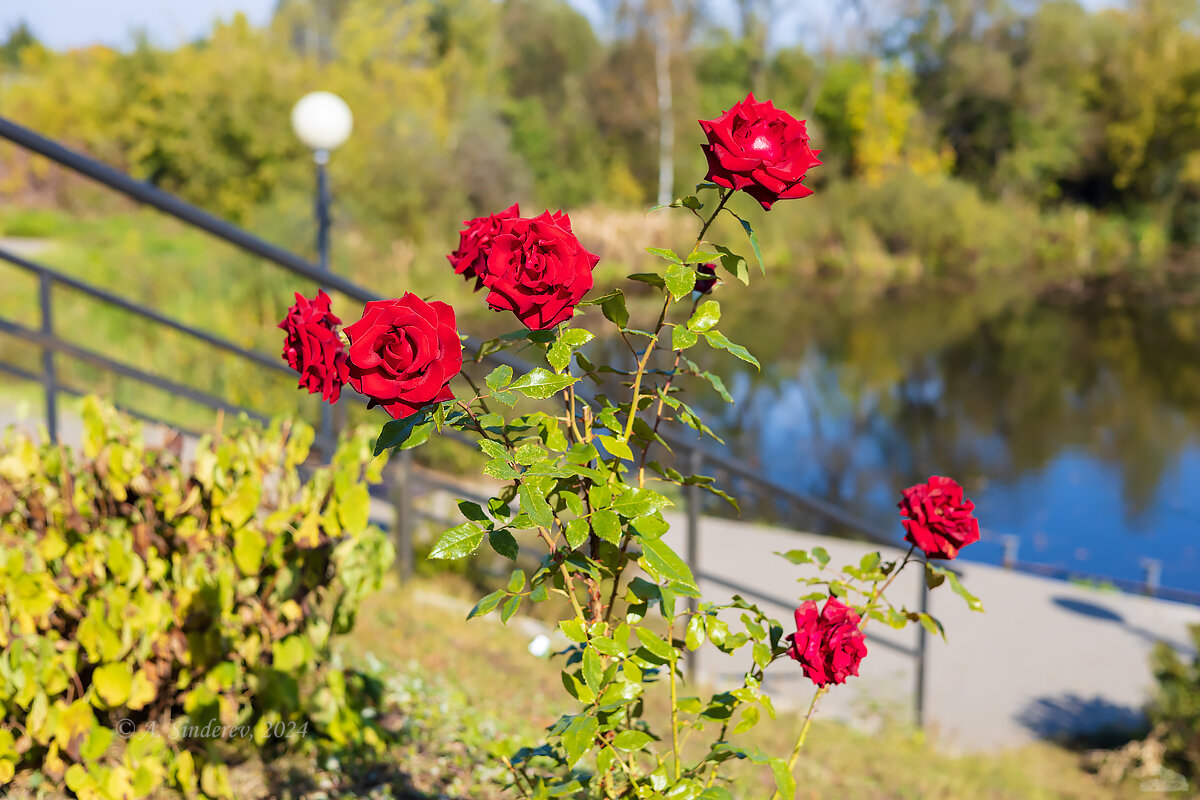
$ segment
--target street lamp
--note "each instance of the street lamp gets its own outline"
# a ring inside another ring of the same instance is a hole
[[[317,240],[318,262],[322,269],[329,269],[330,194],[327,167],[331,151],[341,146],[349,136],[353,127],[353,116],[348,105],[337,95],[324,91],[316,91],[303,96],[294,106],[291,113],[292,127],[299,139],[312,150],[316,171],[316,188],[315,213],[317,224]]]
[[[322,270],[329,270],[330,191],[327,170],[330,153],[345,142],[353,129],[353,116],[348,105],[337,95],[324,91],[316,91],[303,96],[292,109],[291,120],[293,130],[301,141],[312,150],[316,171],[315,215],[317,226],[317,242],[318,264]],[[321,416],[321,437],[331,453],[344,415],[339,413],[336,420],[332,406],[323,402]]]

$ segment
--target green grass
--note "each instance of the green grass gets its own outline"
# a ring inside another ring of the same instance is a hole
[[[404,750],[405,764],[463,777],[464,763],[482,767],[498,744],[536,743],[539,730],[571,708],[552,661],[531,657],[525,649],[529,638],[512,623],[504,628],[490,618],[466,621],[462,613],[425,600],[432,593],[454,596],[469,604],[474,595],[463,581],[444,578],[418,581],[406,587],[390,587],[366,602],[353,637],[344,644],[349,658],[363,658],[369,652],[388,665],[418,676],[440,702],[441,735],[436,724],[426,729],[427,737]],[[1079,755],[1045,743],[994,754],[955,755],[944,751],[911,726],[885,723],[880,731],[865,732],[818,716],[797,770],[800,798],[877,798],[1021,800],[1121,800],[1146,797],[1134,781],[1107,787],[1081,768]],[[750,742],[772,753],[787,754],[800,724],[796,715],[782,713],[777,721],[760,723]],[[768,797],[774,784],[758,767],[741,767],[730,773],[737,778],[734,796],[746,800]],[[667,715],[666,698],[651,694],[646,708],[660,728]],[[456,796],[488,798],[493,795],[481,787]],[[416,774],[412,777],[417,786],[431,787],[436,780]],[[452,742],[460,743],[467,751],[447,750]],[[463,755],[464,762],[457,762],[448,753]]]

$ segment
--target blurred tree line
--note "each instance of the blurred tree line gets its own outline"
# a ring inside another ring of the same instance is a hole
[[[639,206],[665,193],[684,193],[704,170],[695,118],[715,116],[750,90],[807,119],[827,164],[812,176],[819,185],[898,186],[888,196],[904,204],[904,184],[950,186],[948,197],[973,196],[1000,207],[1068,204],[1133,219],[1166,245],[1200,245],[1200,11],[1195,0],[1130,0],[1124,7],[1089,11],[1073,0],[846,0],[837,8],[848,34],[819,45],[768,46],[768,37],[787,0],[731,0],[735,15],[717,14],[709,0],[600,0],[597,27],[564,0],[279,0],[273,22],[260,30],[239,17],[200,40],[169,51],[143,41],[124,51],[98,47],[52,53],[21,25],[0,46],[0,106],[7,117],[72,144],[224,215],[239,218],[283,192],[309,190],[308,158],[289,129],[289,108],[304,92],[320,87],[342,94],[356,113],[356,132],[334,161],[338,195],[354,218],[399,227],[413,237],[520,199],[538,207]],[[43,195],[53,202],[72,203],[69,184],[57,184],[46,166],[5,147],[0,150],[0,196]]]

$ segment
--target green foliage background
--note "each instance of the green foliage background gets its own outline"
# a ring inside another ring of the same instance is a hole
[[[447,236],[461,218],[506,207],[514,198],[539,207],[638,207],[652,200],[658,181],[658,102],[654,70],[654,13],[669,15],[677,194],[704,170],[695,118],[715,116],[751,90],[806,119],[827,163],[810,178],[821,188],[847,181],[865,204],[884,202],[903,217],[946,206],[975,217],[965,245],[935,243],[933,272],[973,270],[976,251],[1011,238],[1002,220],[1010,211],[1055,229],[1043,237],[1056,242],[1070,227],[1038,213],[1064,205],[1131,220],[1121,235],[1145,261],[1165,258],[1171,245],[1196,245],[1200,206],[1200,16],[1193,0],[1134,0],[1128,7],[1088,11],[1072,0],[1017,3],[1004,0],[916,0],[894,17],[874,16],[851,46],[814,52],[799,44],[768,50],[760,32],[780,4],[746,3],[743,30],[729,31],[700,4],[611,3],[600,31],[564,0],[416,0],[399,4],[359,0],[283,0],[269,26],[258,30],[240,17],[187,46],[162,51],[142,41],[123,52],[101,47],[51,53],[18,27],[0,50],[0,104],[7,115],[234,219],[247,220],[284,196],[308,197],[307,156],[289,129],[288,110],[297,97],[319,86],[342,94],[356,113],[356,131],[334,161],[341,220],[408,241]],[[9,146],[0,149],[0,196],[94,209],[109,203]],[[928,260],[924,245],[880,228],[865,214],[881,250]],[[1089,242],[1111,236],[1090,219],[1078,225]]]

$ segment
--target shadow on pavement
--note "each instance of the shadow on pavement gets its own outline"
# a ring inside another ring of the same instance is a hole
[[[1143,738],[1149,731],[1149,726],[1143,713],[1138,709],[1114,703],[1100,696],[1084,698],[1072,693],[1053,697],[1038,698],[1019,713],[1017,721],[1041,739],[1051,740],[1068,747],[1083,749],[1101,748],[1112,749],[1135,739]]]

